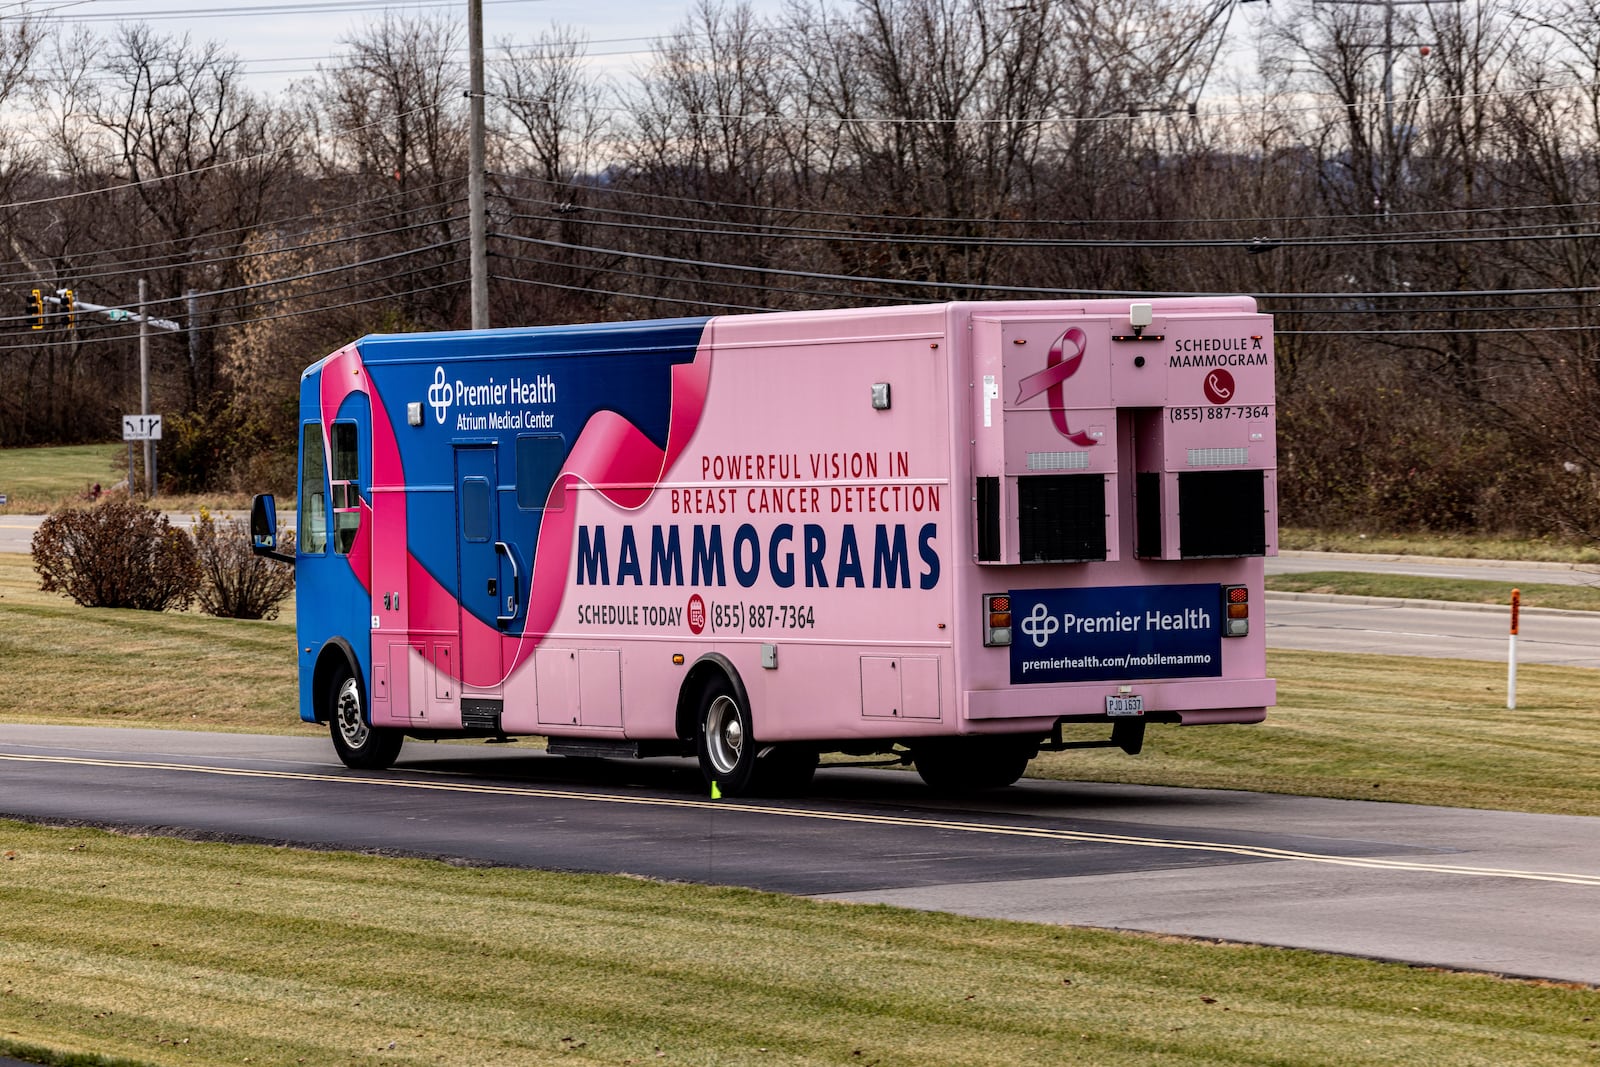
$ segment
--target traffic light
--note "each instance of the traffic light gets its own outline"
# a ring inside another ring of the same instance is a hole
[[[59,291],[62,309],[65,314],[66,326],[70,331],[75,325],[73,289],[63,289]]]
[[[35,288],[31,292],[30,303],[33,313],[34,321],[30,329],[37,330],[42,330],[45,325],[43,296],[40,289]]]

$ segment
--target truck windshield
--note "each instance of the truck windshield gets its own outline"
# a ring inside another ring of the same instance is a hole
[[[326,551],[328,520],[327,500],[324,486],[325,454],[320,426],[314,423],[303,425],[301,483],[299,492],[298,549],[303,554],[320,554]]]

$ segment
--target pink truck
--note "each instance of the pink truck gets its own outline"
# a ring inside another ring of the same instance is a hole
[[[328,724],[337,755],[354,768],[389,766],[406,738],[545,736],[551,753],[597,757],[697,756],[706,781],[725,794],[804,789],[824,752],[909,761],[937,789],[1009,786],[1039,750],[1099,745],[1139,752],[1146,724],[1258,723],[1276,696],[1265,670],[1262,557],[1276,552],[1273,345],[1270,320],[1246,297],[957,303],[427,334],[368,336],[310,366],[302,378],[297,544],[280,553],[272,498],[258,497],[252,518],[256,550],[295,563],[301,718]],[[1063,725],[1104,723],[1105,738],[1065,741]]]

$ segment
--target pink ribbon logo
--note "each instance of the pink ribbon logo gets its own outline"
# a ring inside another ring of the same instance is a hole
[[[1073,326],[1053,343],[1049,351],[1045,369],[1021,379],[1017,401],[1018,405],[1042,393],[1047,394],[1047,403],[1053,424],[1062,435],[1077,445],[1090,446],[1097,442],[1085,431],[1072,432],[1066,421],[1063,383],[1080,369],[1086,352],[1087,338],[1083,330]]]

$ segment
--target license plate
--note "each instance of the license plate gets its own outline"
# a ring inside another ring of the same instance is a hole
[[[1109,695],[1105,697],[1106,705],[1106,714],[1113,717],[1122,716],[1142,716],[1144,712],[1142,697],[1138,695],[1120,696]]]

